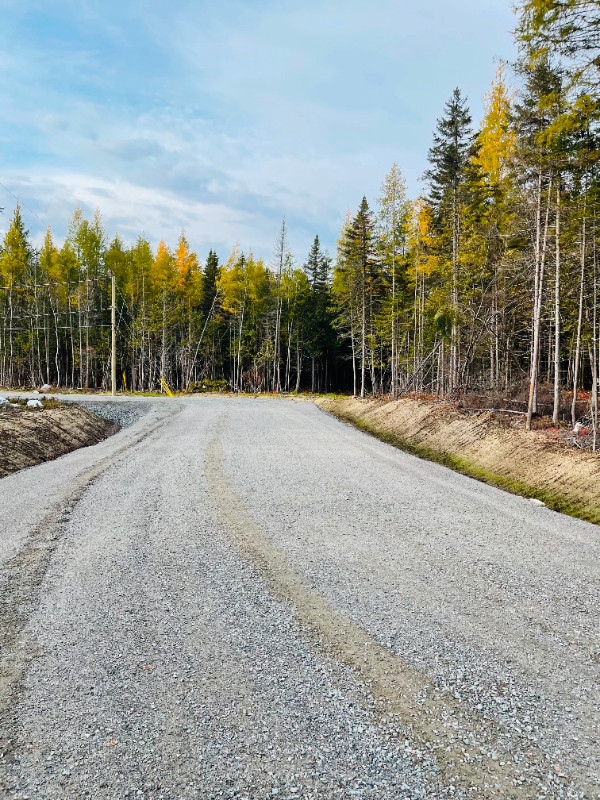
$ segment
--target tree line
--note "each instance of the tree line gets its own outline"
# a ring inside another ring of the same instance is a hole
[[[161,376],[176,389],[215,384],[236,391],[350,391],[359,396],[425,392],[456,399],[468,391],[523,398],[529,426],[543,399],[556,422],[569,402],[573,420],[582,389],[591,392],[592,413],[597,414],[599,335],[597,274],[599,179],[600,6],[593,0],[523,0],[518,9],[519,59],[510,67],[517,89],[510,88],[507,67],[502,63],[486,97],[483,121],[474,127],[466,98],[455,88],[437,123],[428,154],[427,195],[410,200],[399,165],[393,164],[371,206],[364,197],[355,212],[346,214],[333,258],[323,251],[318,236],[302,261],[290,253],[284,219],[270,264],[237,247],[224,261],[211,251],[202,263],[183,235],[172,249],[162,241],[155,252],[143,236],[127,247],[118,236],[108,241],[98,214],[90,221],[76,210],[62,248],[56,246],[49,230],[39,252],[32,247],[18,207],[0,249],[0,301],[4,318],[0,332],[0,384],[14,386],[44,382],[70,387],[107,387],[110,375],[110,275],[117,277],[118,371],[124,386],[137,392],[155,389]]]

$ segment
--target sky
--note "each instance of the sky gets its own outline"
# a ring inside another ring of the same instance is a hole
[[[0,0],[0,207],[0,236],[5,232],[18,196],[34,243],[39,244],[49,223],[58,242],[64,238],[69,220],[78,204],[90,217],[99,208],[109,238],[118,232],[128,244],[143,234],[155,245],[162,239],[174,247],[182,231],[203,260],[211,247],[224,259],[235,245],[269,260],[284,216],[291,248],[298,262],[303,262],[316,233],[333,255],[336,238],[348,209],[355,212],[364,194],[374,206],[383,180],[395,161],[401,166],[411,197],[421,193],[433,128],[455,85],[468,97],[475,125],[481,121],[483,102],[500,60],[516,57],[511,32],[515,23],[511,0],[293,0],[54,0]]]

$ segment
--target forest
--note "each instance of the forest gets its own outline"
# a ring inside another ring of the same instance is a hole
[[[73,214],[64,243],[58,248],[49,229],[40,250],[33,247],[18,205],[0,247],[0,385],[11,387],[49,384],[67,388],[108,388],[111,370],[111,277],[116,278],[117,360],[119,388],[135,391],[157,391],[161,378],[178,391],[211,388],[240,392],[350,392],[360,397],[424,393],[456,400],[467,393],[523,403],[528,425],[541,410],[557,421],[575,416],[578,399],[589,398],[590,412],[596,419],[599,369],[598,267],[600,194],[600,6],[596,0],[524,0],[517,9],[516,30],[520,56],[515,64],[500,64],[486,98],[483,120],[475,127],[464,94],[456,87],[439,115],[428,154],[426,196],[409,199],[400,165],[393,164],[371,204],[363,197],[340,230],[335,254],[325,253],[317,235],[309,252],[300,259],[289,251],[285,218],[269,264],[255,257],[250,249],[196,255],[183,234],[172,247],[161,241],[155,252],[144,237],[128,245],[118,236],[108,240],[99,212],[87,220],[79,208]]]

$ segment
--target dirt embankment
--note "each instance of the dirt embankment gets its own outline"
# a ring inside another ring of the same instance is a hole
[[[76,404],[59,404],[53,401],[51,407],[40,409],[5,407],[0,408],[0,478],[18,470],[51,460],[81,447],[96,444],[118,430],[119,427]]]
[[[447,404],[408,399],[395,401],[365,400],[350,398],[320,398],[315,401],[322,409],[375,435],[379,438],[416,455],[440,463],[471,476],[512,492],[543,501],[551,508],[600,524],[600,455],[561,447],[542,431],[527,432],[500,422],[487,412],[468,413],[462,412]]]

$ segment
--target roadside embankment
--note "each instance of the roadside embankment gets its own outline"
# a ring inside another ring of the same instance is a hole
[[[488,412],[465,413],[448,404],[404,398],[396,401],[364,400],[353,398],[318,398],[315,402],[324,410],[374,435],[380,439],[420,457],[437,462],[470,476],[514,493],[543,501],[548,507],[594,523],[600,523],[600,455],[561,447],[542,431],[526,432],[496,419]]]
[[[95,444],[106,438],[120,428],[111,421],[104,419],[87,409],[75,404],[66,404],[50,401],[43,404],[44,408],[27,408],[24,404],[4,405],[0,407],[0,478],[17,471],[58,457],[79,448]]]

